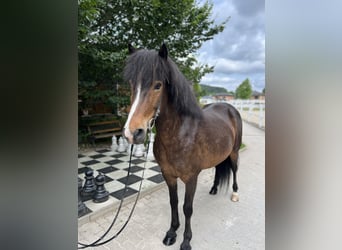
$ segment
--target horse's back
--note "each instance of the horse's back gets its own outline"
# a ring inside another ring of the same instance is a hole
[[[239,112],[235,107],[230,104],[226,103],[211,103],[213,104],[208,104],[203,107],[203,109],[204,113],[210,116],[210,115],[217,116],[221,116],[225,119],[226,119],[226,115],[227,117],[228,115],[229,119],[237,120],[241,120],[241,117]]]
[[[241,116],[239,112],[233,105],[226,103],[211,103],[213,104],[204,105],[203,110],[204,113],[207,121],[211,120],[213,124],[216,121],[224,121],[220,124],[225,124],[228,126],[229,130],[232,130],[234,134],[235,144],[234,142],[234,147],[235,149],[240,147],[242,134],[242,121]]]

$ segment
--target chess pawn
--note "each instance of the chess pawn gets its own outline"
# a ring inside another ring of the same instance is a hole
[[[129,145],[129,144],[126,138],[124,136],[123,140],[125,148],[126,152],[127,150],[127,149]]]
[[[117,139],[115,135],[113,135],[112,140],[111,150],[114,152],[115,152],[118,146],[117,143]]]
[[[147,159],[149,160],[153,160],[154,159],[153,148],[155,134],[153,133],[151,133],[150,136],[149,149],[147,153],[146,151],[147,155]]]
[[[144,154],[143,148],[143,144],[137,144],[136,147],[136,149],[134,153],[134,156],[139,157],[143,156]]]
[[[141,149],[144,153],[146,150],[146,148],[144,144],[141,144]]]
[[[80,217],[84,215],[86,211],[86,207],[82,200],[81,196],[82,186],[82,181],[78,176],[78,217]]]
[[[117,151],[121,153],[126,151],[126,150],[123,139],[121,136],[119,139],[119,144],[117,150]]]
[[[131,152],[131,148],[132,144],[128,144],[127,149],[126,151],[129,156]],[[134,146],[133,148],[133,153],[134,151]]]
[[[85,183],[81,192],[81,196],[86,198],[88,197],[92,197],[94,193],[96,188],[93,174],[94,174],[92,169],[89,168],[85,173]]]
[[[106,190],[104,186],[105,182],[105,176],[102,174],[100,174],[96,176],[95,181],[96,185],[96,189],[93,198],[93,202],[98,203],[104,202],[108,200],[109,196],[109,192]]]

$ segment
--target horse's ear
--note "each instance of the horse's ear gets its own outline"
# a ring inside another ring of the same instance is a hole
[[[163,43],[159,51],[159,56],[166,60],[168,55],[168,51],[166,46],[165,43]]]
[[[129,54],[133,54],[136,50],[129,42],[128,47]]]

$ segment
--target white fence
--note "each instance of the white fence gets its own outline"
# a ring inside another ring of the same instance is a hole
[[[259,126],[259,128],[265,128],[265,100],[241,100],[237,99],[239,100],[232,100],[228,102],[238,109],[243,119],[247,121],[255,124]]]

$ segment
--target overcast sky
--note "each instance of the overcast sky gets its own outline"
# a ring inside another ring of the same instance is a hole
[[[265,29],[264,20],[265,4],[264,0],[213,0],[213,17],[218,24],[230,16],[225,29],[223,32],[215,36],[213,40],[208,41],[203,44],[197,56],[200,63],[207,63],[212,66],[215,66],[214,72],[206,75],[201,79],[201,84],[223,87],[230,91],[234,91],[240,83],[248,77],[254,90],[261,92],[265,86]]]

